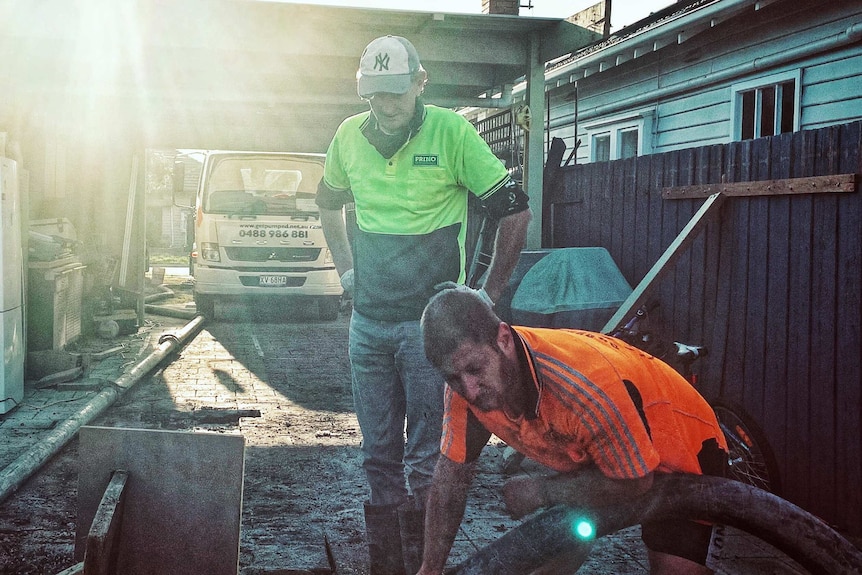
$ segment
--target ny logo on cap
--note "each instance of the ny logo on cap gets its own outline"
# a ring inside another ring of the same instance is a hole
[[[389,64],[390,58],[387,52],[384,54],[377,54],[374,65],[374,69],[380,71],[389,70]]]

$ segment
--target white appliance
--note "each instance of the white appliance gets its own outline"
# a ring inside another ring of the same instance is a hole
[[[9,412],[22,402],[24,393],[24,371],[25,349],[23,317],[23,257],[21,235],[21,214],[16,162],[7,158],[0,158],[0,227],[0,269],[2,269],[2,281],[0,281],[0,322],[2,326],[0,333],[0,347],[3,353],[4,365],[0,377],[0,415]]]

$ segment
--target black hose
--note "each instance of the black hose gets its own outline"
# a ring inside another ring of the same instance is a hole
[[[585,560],[593,538],[581,539],[573,534],[572,528],[579,519],[588,519],[595,527],[595,536],[600,537],[643,522],[675,518],[706,520],[738,528],[772,545],[815,575],[862,574],[862,552],[821,520],[795,505],[771,493],[740,482],[717,477],[676,474],[656,475],[653,488],[633,501],[596,510],[580,510],[564,505],[556,506],[523,523],[496,541],[482,549],[447,573],[462,575],[521,575],[535,570],[562,553],[580,556],[580,562],[567,564],[573,571]]]

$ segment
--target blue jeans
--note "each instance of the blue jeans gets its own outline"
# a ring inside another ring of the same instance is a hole
[[[440,451],[444,382],[438,371],[430,364],[425,356],[419,321],[391,322],[369,319],[354,311],[350,322],[349,346],[354,404],[363,439],[362,446],[363,467],[369,484],[371,505],[384,505],[402,503],[408,495],[406,482],[414,496],[425,499]],[[405,443],[405,416],[407,438]]]

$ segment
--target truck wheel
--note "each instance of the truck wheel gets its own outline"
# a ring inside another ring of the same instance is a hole
[[[195,294],[194,298],[196,306],[197,314],[202,315],[210,319],[215,319],[214,300],[211,296],[207,296],[199,294]]]
[[[319,316],[321,320],[330,321],[337,319],[340,309],[341,301],[341,297],[327,297],[318,299]]]

